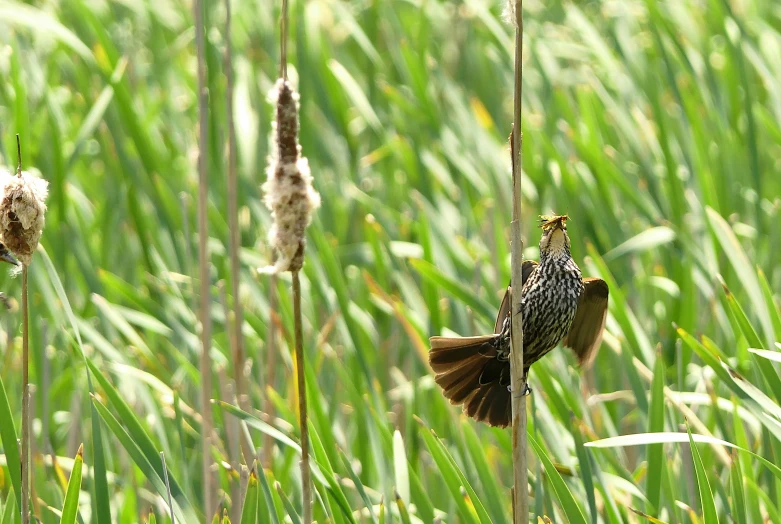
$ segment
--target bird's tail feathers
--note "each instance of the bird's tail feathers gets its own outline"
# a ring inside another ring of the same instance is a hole
[[[432,337],[429,360],[432,370],[436,373],[435,381],[443,390],[444,395],[453,404],[463,404],[465,413],[479,421],[484,421],[493,426],[507,427],[511,419],[509,383],[509,363],[497,358],[497,340],[499,335],[469,337]]]

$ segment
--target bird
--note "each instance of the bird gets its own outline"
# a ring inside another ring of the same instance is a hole
[[[0,242],[0,261],[3,261],[13,265],[19,265],[19,262],[2,242]]]
[[[581,366],[588,366],[594,359],[600,346],[607,314],[609,290],[606,282],[599,278],[583,278],[579,268],[571,256],[570,243],[566,225],[567,215],[541,216],[540,263],[529,260],[522,262],[522,287],[520,308],[523,324],[523,381],[524,385],[530,367],[560,343],[573,349]],[[435,375],[435,382],[442,388],[444,396],[454,405],[463,404],[463,410],[470,417],[493,426],[506,427],[511,423],[510,356],[512,288],[508,286],[499,309],[493,335],[465,337],[447,337],[435,336],[430,338],[429,363]],[[528,394],[532,391],[526,386],[520,394]]]

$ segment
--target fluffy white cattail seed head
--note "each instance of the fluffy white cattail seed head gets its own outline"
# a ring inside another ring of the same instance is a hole
[[[17,175],[13,175],[3,170],[0,174],[0,184],[2,188],[0,204],[0,231],[3,243],[25,266],[29,266],[41,236],[45,221],[45,212],[47,208],[45,203],[48,193],[48,182],[26,171],[22,171]]]
[[[502,14],[504,21],[513,25],[517,27],[516,10],[516,0],[506,0]]]
[[[267,170],[267,180],[262,187],[265,193],[264,202],[271,212],[274,222],[269,234],[269,242],[278,254],[275,264],[260,271],[273,273],[300,270],[303,264],[305,244],[305,230],[310,222],[313,212],[320,204],[320,197],[312,186],[312,178],[307,159],[301,156],[301,148],[298,142],[298,95],[292,88],[289,82],[279,79],[270,95],[276,102],[276,120],[274,128],[274,143]]]

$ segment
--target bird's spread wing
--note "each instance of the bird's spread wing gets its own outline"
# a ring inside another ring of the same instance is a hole
[[[574,351],[581,365],[589,365],[593,360],[600,346],[606,319],[609,293],[607,284],[604,280],[596,278],[588,278],[583,280],[584,290],[580,297],[576,313],[569,332],[563,343]]]
[[[510,313],[511,303],[511,288],[509,285],[501,303],[495,324],[495,334],[501,333],[504,320]],[[524,260],[522,267],[522,283],[525,284],[529,277],[538,266],[537,262],[530,260]]]

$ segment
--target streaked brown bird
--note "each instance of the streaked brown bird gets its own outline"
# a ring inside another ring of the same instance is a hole
[[[600,346],[607,313],[608,287],[604,280],[596,278],[582,278],[581,272],[571,256],[565,216],[541,216],[543,233],[540,242],[540,262],[524,261],[522,268],[522,290],[524,379],[531,365],[557,346],[560,342],[574,350],[580,364],[587,365],[592,362]],[[493,426],[506,427],[511,421],[510,363],[511,291],[509,286],[500,307],[493,335],[466,337],[431,337],[430,365],[436,374],[435,380],[452,404],[463,404],[465,413],[476,420],[485,422]]]

